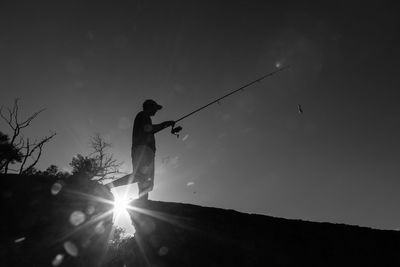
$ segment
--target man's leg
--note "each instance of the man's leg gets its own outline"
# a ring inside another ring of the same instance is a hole
[[[113,187],[123,186],[129,184],[133,183],[134,181],[134,176],[136,176],[132,173],[124,176],[108,184],[107,185],[112,188]]]
[[[148,195],[149,189],[148,184],[145,180],[144,182],[138,182],[139,198],[139,199],[144,200],[148,200]]]
[[[153,151],[149,148],[147,147],[143,147],[141,154],[141,160],[139,166],[138,164],[137,173],[141,175],[138,179],[139,199],[143,199],[147,200],[148,198],[148,193],[153,190],[154,180],[154,161],[155,155]]]
[[[145,155],[146,148],[145,146],[141,146],[131,151],[132,161],[132,173],[124,176],[115,180],[112,182],[106,185],[110,188],[127,185],[133,183],[134,183],[143,179],[143,174],[139,169],[145,163],[146,158],[144,157]]]

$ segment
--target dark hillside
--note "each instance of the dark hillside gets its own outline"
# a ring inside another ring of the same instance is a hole
[[[136,225],[138,244],[145,249],[148,261],[156,266],[297,266],[364,266],[368,265],[379,266],[400,265],[400,232],[379,230],[361,227],[339,224],[310,222],[298,220],[292,220],[252,214],[246,214],[234,211],[214,208],[208,208],[185,204],[158,202],[151,201],[147,203],[135,204],[138,208],[130,213]],[[138,255],[139,251],[134,252]]]
[[[112,200],[112,196],[106,188],[83,177],[75,177],[65,183],[58,185],[54,178],[10,175],[0,175],[2,183],[1,194],[2,218],[0,228],[1,239],[0,250],[0,266],[189,266],[385,266],[400,266],[400,232],[379,230],[341,224],[319,223],[270,217],[215,208],[209,208],[186,204],[150,201],[146,202],[133,202],[130,214],[135,224],[136,230],[135,238],[123,242],[116,247],[108,244],[111,228],[111,204],[103,200]]]
[[[98,199],[113,200],[112,194],[104,187],[83,177],[72,177],[67,181],[58,181],[53,177],[10,175],[0,174],[1,183],[0,192],[2,217],[0,225],[0,266],[97,266],[103,259],[97,255],[104,254],[107,248],[107,242],[111,228],[112,218],[112,205],[98,201]]]

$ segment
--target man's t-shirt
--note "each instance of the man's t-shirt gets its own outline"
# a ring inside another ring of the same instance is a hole
[[[134,122],[132,138],[132,149],[139,146],[144,145],[150,148],[155,152],[156,148],[155,147],[155,138],[153,133],[152,132],[152,121],[150,117],[151,116],[144,115],[146,114],[142,111],[136,115]]]

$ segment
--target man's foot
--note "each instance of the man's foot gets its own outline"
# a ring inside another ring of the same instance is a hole
[[[113,188],[114,188],[114,186],[112,182],[108,183],[103,185],[106,187],[110,190]]]

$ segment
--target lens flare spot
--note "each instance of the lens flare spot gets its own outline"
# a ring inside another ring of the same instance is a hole
[[[90,239],[88,239],[84,240],[81,244],[81,245],[83,248],[87,248],[90,244],[91,243]]]
[[[15,240],[14,239],[14,243],[19,243],[25,241],[26,238],[24,237],[20,237],[22,238],[19,238]]]
[[[95,207],[92,205],[90,205],[87,209],[87,214],[92,215],[95,211]]]
[[[64,248],[66,252],[70,255],[74,257],[77,257],[78,255],[78,249],[76,245],[72,242],[71,241],[68,241],[64,242]]]
[[[64,255],[60,254],[56,255],[52,262],[52,265],[55,266],[59,266],[62,262],[64,258]]]
[[[74,211],[70,216],[70,223],[75,226],[77,226],[81,224],[85,221],[86,217],[84,213],[80,211]]]
[[[282,66],[281,61],[280,63],[279,61],[275,63],[275,67],[278,68],[280,68]]]
[[[156,228],[156,224],[154,222],[151,218],[147,218],[140,221],[139,220],[140,229],[146,234],[150,234],[154,232]]]
[[[61,183],[57,182],[53,184],[51,188],[51,194],[53,195],[57,195],[61,190],[63,186]]]
[[[167,247],[163,246],[159,249],[158,254],[160,255],[158,256],[163,256],[167,255],[169,251]]]
[[[98,234],[103,234],[105,231],[104,223],[105,222],[101,221],[95,226],[95,232]]]

